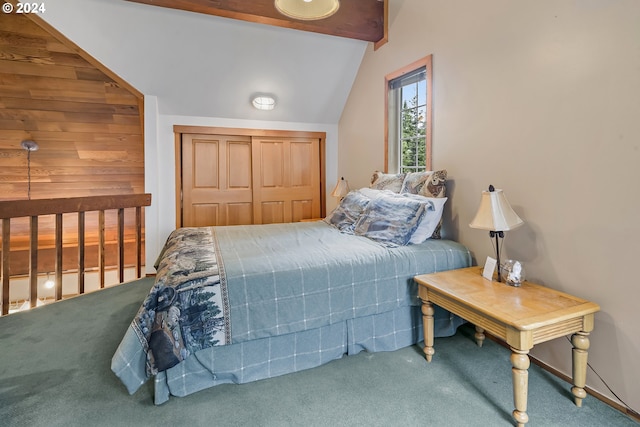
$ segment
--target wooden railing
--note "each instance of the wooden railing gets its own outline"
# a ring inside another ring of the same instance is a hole
[[[136,194],[131,195],[98,196],[51,199],[0,201],[0,217],[2,228],[0,248],[1,252],[0,270],[1,280],[1,315],[8,315],[10,303],[9,293],[12,270],[21,270],[15,263],[11,264],[11,255],[19,252],[22,247],[28,254],[28,268],[25,268],[29,283],[29,299],[31,307],[35,307],[38,299],[38,273],[38,253],[39,249],[55,248],[55,253],[52,261],[55,265],[54,290],[55,300],[62,299],[62,279],[65,263],[63,263],[63,247],[71,242],[77,247],[77,268],[78,294],[85,293],[85,261],[86,235],[96,235],[97,255],[97,269],[99,273],[101,289],[105,286],[105,255],[108,244],[105,229],[105,211],[116,211],[115,232],[116,258],[119,282],[124,282],[125,254],[125,209],[134,208],[135,217],[128,228],[135,242],[135,273],[138,278],[142,276],[143,230],[142,207],[151,205],[151,194]],[[69,227],[63,227],[63,214],[77,214],[77,226],[75,236],[71,237]],[[50,218],[54,216],[54,222],[44,237],[39,236],[39,218]],[[95,223],[95,233],[88,233],[86,229],[86,216],[87,212],[97,212]],[[12,224],[17,224],[15,232],[12,236]],[[25,273],[13,271],[13,276]]]

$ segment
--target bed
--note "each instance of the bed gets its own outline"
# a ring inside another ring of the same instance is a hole
[[[184,396],[223,383],[245,383],[311,368],[360,351],[391,351],[414,344],[422,338],[422,320],[416,285],[412,279],[415,275],[471,266],[471,255],[463,245],[446,239],[427,238],[420,242],[409,243],[430,212],[429,238],[435,231],[438,206],[431,200],[415,210],[412,197],[402,196],[401,203],[413,205],[408,208],[394,204],[376,220],[368,208],[378,196],[359,190],[348,194],[338,208],[324,221],[258,225],[181,228],[170,235],[156,265],[157,273],[155,283],[112,358],[112,369],[131,394],[152,377],[154,381],[154,402],[160,405],[172,396]],[[435,336],[452,336],[464,320],[438,308],[435,317]],[[390,239],[389,224],[408,230],[399,241],[397,230]]]

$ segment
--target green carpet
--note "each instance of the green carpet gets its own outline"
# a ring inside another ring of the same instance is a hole
[[[182,398],[174,398],[162,406],[153,406],[151,383],[146,384],[131,397],[110,369],[110,360],[123,334],[152,284],[151,279],[144,279],[35,309],[29,312],[0,317],[0,426],[150,426],[154,425],[225,426],[418,426],[511,426],[512,396],[509,350],[487,339],[482,349],[476,346],[471,328],[463,326],[454,337],[436,339],[434,361],[428,365],[417,346],[386,353],[363,353],[343,358],[318,368],[243,385],[222,385]],[[529,413],[531,426],[639,426],[636,422],[591,396],[586,398],[581,409],[573,404],[569,385],[532,364],[529,373]]]

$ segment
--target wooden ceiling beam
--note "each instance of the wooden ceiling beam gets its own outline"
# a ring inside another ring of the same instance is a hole
[[[378,45],[386,40],[386,19],[385,7],[388,0],[341,0],[339,10],[333,15],[325,19],[314,21],[306,21],[291,19],[281,14],[276,10],[273,0],[255,0],[251,1],[243,0],[126,0],[133,2],[218,16],[228,18],[318,33],[374,42]]]

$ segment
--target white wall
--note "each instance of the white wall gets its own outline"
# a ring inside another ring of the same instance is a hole
[[[389,43],[376,51],[368,48],[339,124],[339,173],[349,180],[352,187],[366,186],[373,170],[383,167],[384,75],[433,53],[434,89],[433,169],[445,168],[449,171],[448,194],[451,198],[445,211],[445,235],[469,246],[480,264],[493,250],[487,233],[467,227],[478,207],[481,192],[491,184],[503,190],[525,225],[507,234],[503,256],[522,260],[530,280],[597,302],[601,307],[591,339],[589,363],[625,403],[640,413],[640,334],[637,330],[639,290],[636,264],[640,249],[640,190],[640,51],[640,2],[636,0],[544,0],[527,2],[511,0],[395,0],[390,2]],[[571,375],[571,345],[566,339],[560,339],[534,347],[532,354],[565,373]],[[588,384],[609,397],[614,398],[593,372],[588,372]]]

